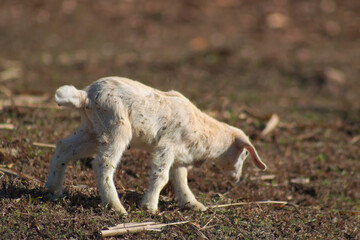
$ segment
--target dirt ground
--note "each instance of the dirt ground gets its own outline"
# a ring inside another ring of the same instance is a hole
[[[0,125],[0,239],[99,239],[101,230],[120,223],[154,221],[165,223],[189,220],[189,224],[165,227],[161,232],[128,233],[119,237],[127,239],[360,239],[360,14],[360,0],[295,0],[249,1],[241,0],[193,1],[189,0],[173,1],[158,0],[90,1],[73,0],[55,1],[29,1],[1,0],[0,6]],[[142,211],[137,205],[147,187],[150,153],[135,148],[126,152],[118,169],[115,181],[122,201],[129,212],[129,216],[122,216],[99,205],[100,201],[95,188],[94,174],[87,158],[70,163],[65,180],[65,197],[57,201],[48,199],[44,184],[54,147],[37,146],[36,142],[52,144],[68,135],[80,124],[78,113],[55,107],[53,93],[59,85],[68,84],[83,87],[100,77],[111,75],[128,77],[163,90],[179,90],[204,111],[218,119],[243,129],[252,139],[268,169],[264,172],[258,171],[249,159],[244,167],[242,184],[234,186],[210,163],[189,172],[189,185],[199,200],[208,206],[229,203],[269,200],[288,201],[288,205],[264,204],[249,204],[236,207],[214,208],[201,213],[178,209],[171,186],[162,191],[159,214],[152,215]],[[261,134],[272,114],[276,114],[281,119],[276,128],[265,136]]]

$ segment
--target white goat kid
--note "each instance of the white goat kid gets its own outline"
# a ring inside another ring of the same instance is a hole
[[[45,187],[56,197],[61,197],[65,170],[67,163],[71,160],[87,157],[97,153],[93,165],[96,175],[96,184],[103,204],[108,205],[117,211],[126,215],[126,211],[120,201],[113,180],[114,173],[124,151],[129,145],[139,141],[148,145],[153,149],[153,157],[151,162],[150,179],[148,189],[140,206],[154,213],[158,207],[159,194],[170,178],[174,186],[179,206],[186,207],[196,210],[205,210],[204,205],[197,201],[190,189],[187,182],[187,165],[198,165],[206,160],[212,160],[228,176],[237,183],[240,179],[243,163],[249,152],[254,162],[258,168],[265,170],[266,166],[261,160],[253,146],[243,131],[214,119],[197,109],[187,98],[175,91],[163,92],[129,79],[116,77],[108,77],[97,80],[83,90],[78,90],[72,86],[62,86],[56,91],[55,100],[60,105],[78,109],[81,115],[81,127],[71,136],[58,142],[56,146],[56,152],[51,161],[48,178]]]

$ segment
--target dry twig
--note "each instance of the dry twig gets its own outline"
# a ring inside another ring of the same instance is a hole
[[[26,174],[21,173],[15,170],[8,169],[6,168],[0,167],[0,172],[4,173],[5,174],[15,176],[23,179],[36,181],[37,182],[42,183],[42,181],[31,176]]]
[[[247,205],[256,204],[273,204],[284,205],[288,205],[289,203],[285,201],[258,201],[254,202],[248,202],[234,203],[226,204],[214,205],[207,207],[210,208],[219,208],[235,206]]]
[[[199,230],[203,229],[201,228],[200,227],[197,223],[191,222],[190,221],[190,225],[195,231],[199,237],[199,239],[207,240],[208,238],[204,235],[206,234],[204,234]]]
[[[318,129],[316,129],[310,132],[305,133],[300,135],[296,138],[298,141],[301,141],[312,138],[319,134],[319,133],[323,131],[324,130]]]
[[[262,180],[271,180],[275,179],[276,176],[272,174],[270,175],[265,175],[261,176],[251,177],[250,178],[251,181]]]
[[[147,222],[139,223],[124,223],[117,225],[113,227],[109,227],[108,230],[102,230],[100,234],[104,237],[118,236],[123,234],[132,232],[132,233],[136,232],[145,231],[161,231],[161,227],[184,224],[191,222],[189,221],[180,221],[182,222],[166,223]]]
[[[7,123],[2,123],[4,124],[0,124],[0,129],[9,130],[14,130],[14,128],[15,128],[13,124]]]
[[[41,147],[52,148],[56,148],[56,145],[54,144],[42,143],[38,142],[34,142],[33,145],[34,146]]]
[[[271,114],[261,115],[252,111],[248,109],[246,109],[244,110],[245,114],[246,114],[251,117],[264,121],[266,121],[270,119],[272,115]]]
[[[208,225],[213,221],[215,217],[215,212],[212,217],[206,222],[207,223],[203,225],[205,226],[201,227],[202,230],[208,228]]]
[[[247,109],[243,112],[247,115],[254,118],[258,119],[262,121],[267,121],[266,125],[262,132],[261,133],[261,137],[264,137],[274,130],[279,124],[280,123],[280,119],[278,115],[276,113],[261,115]]]
[[[1,92],[7,97],[10,99],[10,105],[12,106],[16,105],[15,104],[13,97],[13,94],[11,90],[3,86],[0,86],[0,92]],[[2,108],[0,105],[0,109]]]
[[[299,177],[297,178],[290,179],[290,182],[296,184],[306,184],[310,183],[310,179],[308,178]]]
[[[339,212],[342,214],[349,214],[355,216],[356,216],[360,215],[360,211],[352,210],[340,210]]]
[[[55,109],[59,109],[59,107],[54,103],[47,102],[49,98],[49,94],[37,95],[29,95],[25,94],[17,95],[16,96],[11,93],[11,91],[5,88],[0,88],[0,91],[4,93],[8,98],[9,99],[0,99],[0,109],[4,108],[5,107],[13,107],[34,108]]]

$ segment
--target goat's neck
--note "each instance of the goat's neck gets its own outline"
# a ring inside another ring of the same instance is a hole
[[[208,150],[207,155],[208,158],[216,158],[218,157],[230,148],[230,147],[234,141],[234,134],[230,126],[224,123],[220,122],[206,114],[202,113],[200,118],[204,118],[199,120],[199,127],[200,125],[202,130],[205,137],[203,143]]]

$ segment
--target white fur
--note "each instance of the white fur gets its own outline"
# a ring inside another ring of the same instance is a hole
[[[217,121],[199,110],[186,98],[177,91],[163,92],[129,79],[116,77],[108,77],[96,81],[83,90],[78,90],[72,86],[62,86],[56,92],[55,99],[58,104],[79,109],[82,121],[81,126],[72,136],[57,143],[56,152],[51,161],[46,187],[54,196],[61,196],[66,165],[69,161],[97,153],[97,157],[93,162],[93,167],[95,171],[97,187],[103,204],[107,205],[126,215],[126,211],[119,200],[113,180],[114,173],[124,151],[129,144],[133,145],[139,142],[146,145],[153,150],[153,157],[151,163],[150,180],[148,189],[141,203],[142,207],[152,212],[157,210],[160,192],[170,178],[175,189],[179,206],[200,210],[207,209],[195,197],[189,188],[187,181],[187,165],[199,165],[206,160],[214,161],[232,180],[239,181],[244,160],[249,152],[257,166],[263,170],[267,167],[260,159],[254,147],[242,130]]]
[[[70,86],[66,85],[61,87],[56,91],[55,96],[55,100],[58,104],[59,106],[63,106],[75,108],[80,108],[84,106],[86,98],[86,93],[85,91],[77,90],[74,86]]]

